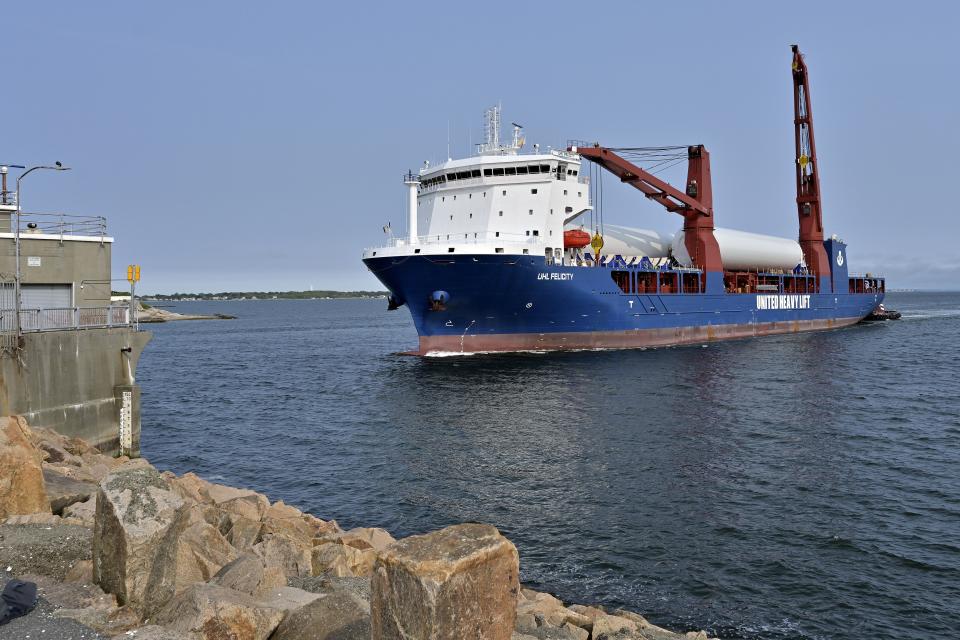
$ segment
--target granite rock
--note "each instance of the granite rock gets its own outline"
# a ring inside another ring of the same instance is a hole
[[[490,640],[509,640],[514,630],[518,592],[518,555],[515,546],[492,526],[479,524],[460,524],[424,535],[412,536],[398,541],[379,554],[372,577],[371,626],[374,640],[389,640],[405,638],[466,638]]]
[[[100,483],[97,496],[93,540],[93,580],[106,592],[116,595],[120,603],[139,607],[143,605],[158,548],[174,521],[177,510],[184,504],[183,499],[169,488],[158,472],[151,467],[133,467],[119,470],[106,476]]]
[[[43,456],[33,443],[31,431],[22,417],[0,417],[0,521],[12,515],[19,515],[39,513],[51,513],[45,486],[41,464]]]

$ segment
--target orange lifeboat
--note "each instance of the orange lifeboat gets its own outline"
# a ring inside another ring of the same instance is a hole
[[[575,230],[566,230],[564,233],[564,249],[580,249],[589,245],[591,241],[590,233],[582,229],[577,229]]]

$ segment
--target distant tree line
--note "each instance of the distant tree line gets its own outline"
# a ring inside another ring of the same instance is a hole
[[[201,300],[227,300],[250,299],[307,299],[330,298],[377,298],[387,296],[387,291],[347,291],[313,290],[311,291],[261,291],[239,292],[199,293],[179,293],[146,295],[145,298],[160,301]]]

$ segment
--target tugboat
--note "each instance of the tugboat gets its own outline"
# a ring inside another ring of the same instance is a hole
[[[409,223],[405,237],[392,238],[389,245],[365,249],[362,261],[390,292],[389,308],[408,307],[419,335],[418,353],[631,348],[699,343],[725,339],[838,328],[853,325],[875,312],[885,295],[885,279],[848,273],[847,245],[835,235],[825,236],[822,217],[819,167],[814,140],[808,69],[798,48],[793,45],[792,74],[794,106],[796,197],[799,232],[796,239],[778,238],[715,227],[709,153],[704,146],[617,148],[571,141],[565,149],[525,152],[521,126],[514,124],[512,144],[500,143],[500,108],[495,106],[486,113],[485,139],[473,156],[425,166],[403,177],[408,190]],[[682,217],[683,225],[674,235],[603,224],[600,177],[606,172],[643,193],[647,199]],[[687,163],[687,181],[676,187],[653,174],[666,162]]]
[[[902,315],[901,312],[894,310],[887,310],[882,302],[868,315],[864,318],[863,322],[871,322],[891,320],[896,320],[900,319]]]

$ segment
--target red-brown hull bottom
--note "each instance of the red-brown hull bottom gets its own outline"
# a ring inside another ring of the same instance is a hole
[[[687,327],[622,331],[499,334],[454,336],[420,336],[419,348],[413,355],[426,355],[432,353],[458,353],[603,349],[624,349],[672,346],[769,335],[836,329],[852,325],[860,321],[860,317],[734,325],[693,326]]]

